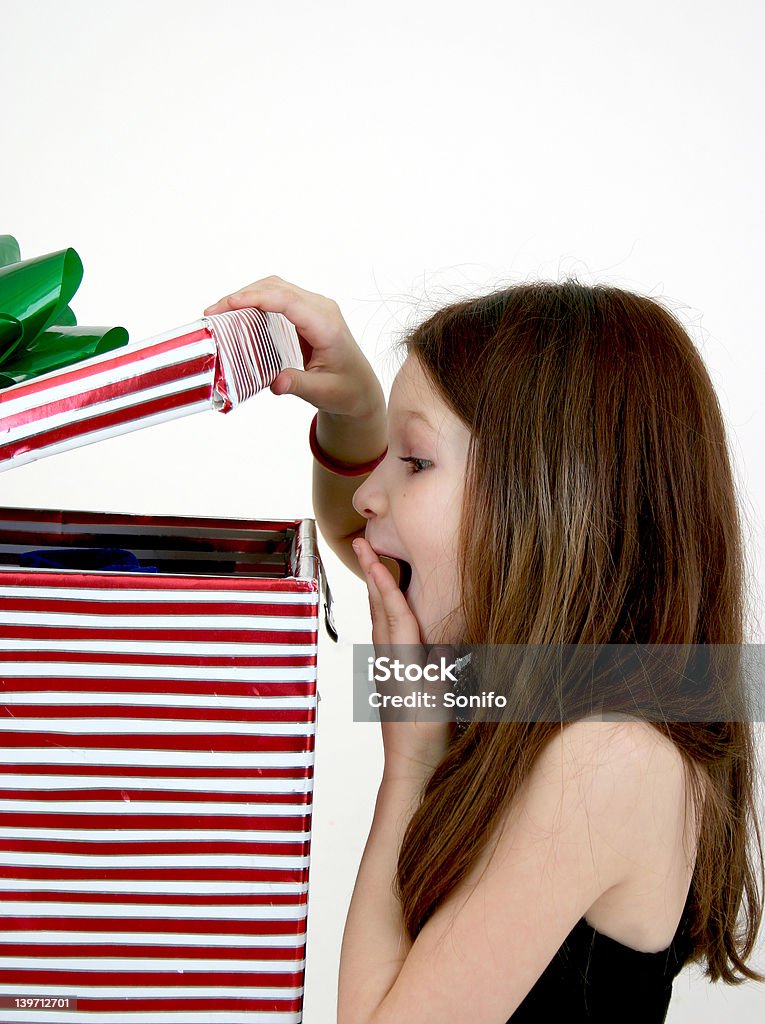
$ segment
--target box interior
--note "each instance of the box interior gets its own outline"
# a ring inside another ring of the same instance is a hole
[[[282,528],[220,529],[202,526],[178,527],[158,527],[156,523],[148,525],[103,524],[93,525],[19,522],[14,524],[7,522],[0,523],[0,568],[22,568],[22,554],[44,551],[46,560],[55,558],[54,551],[66,552],[60,560],[67,571],[105,571],[92,566],[99,550],[115,549],[133,554],[140,567],[135,570],[165,574],[253,577],[279,579],[294,575],[292,564],[296,527],[286,525]],[[76,551],[83,551],[82,560],[78,559]]]

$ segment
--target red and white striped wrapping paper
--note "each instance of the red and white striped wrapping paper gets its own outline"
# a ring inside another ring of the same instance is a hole
[[[103,1022],[296,1024],[302,1020],[317,695],[318,609],[323,582],[312,520],[278,522],[46,512],[7,508],[0,514],[0,995],[77,997],[77,1010],[2,1010],[2,1022]],[[158,573],[18,569],[20,551],[77,546],[127,548]]]
[[[272,383],[282,368],[304,366],[295,327],[281,314],[245,309],[206,317],[188,325],[4,389],[0,390],[0,471],[93,442],[211,408],[224,413]]]

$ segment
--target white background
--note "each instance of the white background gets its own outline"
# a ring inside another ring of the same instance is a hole
[[[744,498],[755,616],[749,639],[761,643],[765,506],[762,304],[763,236],[763,8],[756,0],[686,0],[427,3],[256,2],[19,2],[2,2],[0,231],[16,235],[25,258],[73,245],[83,259],[86,275],[72,306],[82,324],[123,324],[135,341],[193,320],[217,297],[271,273],[335,299],[388,391],[396,366],[389,352],[394,335],[438,304],[504,283],[577,274],[585,282],[605,281],[659,298],[678,312],[704,355],[727,419]],[[202,414],[22,467],[0,478],[0,504],[19,506],[262,518],[311,516],[311,462],[306,433],[314,410],[294,396],[262,394],[229,415]],[[371,639],[365,586],[324,550],[342,642],[320,641],[320,692],[305,1009],[306,1024],[333,1021],[342,926],[371,818],[383,758],[376,725],[351,722],[351,644]],[[713,987],[690,969],[677,978],[670,1023],[765,1020],[765,986]]]

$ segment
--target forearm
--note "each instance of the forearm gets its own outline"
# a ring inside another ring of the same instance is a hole
[[[318,415],[316,438],[320,448],[330,457],[346,463],[363,463],[373,460],[385,450],[387,443],[387,416],[384,400],[381,396],[368,416],[351,418],[331,415],[322,411]],[[313,478],[313,504],[316,521],[321,532],[328,540],[344,538],[360,530],[365,526],[366,520],[356,512],[352,505],[352,497],[366,476],[345,476],[331,472],[314,459]]]
[[[372,825],[360,865],[345,926],[341,951],[338,993],[338,1024],[373,1024],[380,1005],[395,982],[412,945],[405,932],[400,904],[393,891],[399,851],[405,829],[419,802],[426,776],[413,773],[408,775],[384,776],[379,788]]]

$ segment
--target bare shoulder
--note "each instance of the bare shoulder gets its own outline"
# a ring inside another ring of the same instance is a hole
[[[609,872],[613,883],[595,899],[586,914],[589,925],[630,947],[649,952],[667,949],[676,931],[693,873],[699,837],[699,808],[689,798],[686,761],[673,741],[649,723],[626,719],[616,722],[584,721],[568,727],[544,753],[548,786],[555,771],[571,782],[577,779],[582,797],[578,806],[585,811],[592,840],[591,850]],[[577,805],[569,799],[561,804],[570,806],[575,814]]]
[[[585,719],[563,727],[543,748],[506,818],[507,826],[549,830],[552,825],[561,839],[583,836],[583,821],[590,854],[598,860],[598,870],[614,885],[654,867],[671,845],[681,844],[686,826],[686,777],[684,761],[676,745],[649,723],[626,718],[615,721]]]
[[[575,722],[563,729],[558,737],[560,748],[556,756],[552,748],[547,756],[554,760],[557,756],[572,767],[584,770],[588,767],[607,768],[644,780],[652,776],[660,775],[666,783],[668,776],[683,778],[683,758],[677,746],[654,726],[648,722],[624,716],[610,720],[603,720],[594,717]]]
[[[620,786],[643,788],[654,780],[660,780],[663,787],[673,783],[680,788],[684,775],[684,762],[678,747],[665,735],[648,722],[623,717],[617,720],[584,719],[563,727],[541,752],[536,770],[539,784],[546,784],[554,776],[571,780],[581,778],[609,789],[609,781],[618,779]]]

